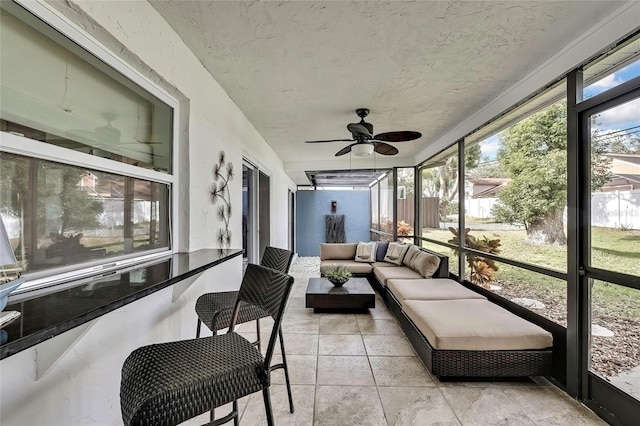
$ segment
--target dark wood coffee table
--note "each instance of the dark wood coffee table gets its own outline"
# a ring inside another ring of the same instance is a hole
[[[306,292],[306,308],[314,308],[314,312],[352,310],[365,310],[369,308],[375,308],[375,292],[366,278],[352,278],[341,287],[336,287],[325,278],[310,278]]]

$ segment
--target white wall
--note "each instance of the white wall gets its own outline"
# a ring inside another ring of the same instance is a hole
[[[180,171],[182,175],[177,185],[182,206],[179,216],[186,229],[180,248],[191,250],[217,247],[216,236],[220,224],[209,198],[209,187],[212,182],[212,171],[220,150],[224,150],[237,174],[230,187],[234,213],[231,218],[232,247],[241,247],[241,180],[243,153],[258,160],[271,176],[271,245],[287,247],[287,190],[296,186],[284,173],[281,161],[220,86],[186,47],[177,35],[146,1],[52,2],[59,12],[73,20],[78,27],[107,46],[115,41],[127,46],[129,60],[135,66],[146,65],[184,97],[180,99],[185,122],[181,127],[181,142],[187,147]],[[3,360],[0,365],[1,373],[0,424],[5,425],[90,425],[121,424],[119,397],[120,370],[126,356],[135,348],[149,343],[194,337],[196,320],[194,309],[196,297],[205,292],[231,289],[239,286],[242,270],[240,256],[227,263],[216,267],[200,277],[173,303],[174,288],[168,288],[117,310],[101,318],[55,366],[47,375],[36,381],[36,356],[49,350],[42,344]]]

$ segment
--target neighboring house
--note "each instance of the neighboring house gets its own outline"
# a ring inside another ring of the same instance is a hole
[[[620,154],[608,153],[602,155],[611,160],[610,172],[612,176],[609,180],[599,191],[603,192],[620,191],[630,191],[636,189],[640,189],[640,154]]]

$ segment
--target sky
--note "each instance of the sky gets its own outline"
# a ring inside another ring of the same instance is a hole
[[[622,135],[627,134],[626,129],[632,128],[640,125],[640,99],[636,99],[619,106],[603,112],[597,118],[595,128],[599,129],[602,134],[617,132]],[[640,59],[608,76],[589,86],[585,87],[584,94],[585,99],[595,96],[621,84],[635,77],[640,76]],[[497,134],[486,139],[480,144],[482,153],[483,161],[495,161],[500,144]],[[639,136],[640,127],[630,130]]]

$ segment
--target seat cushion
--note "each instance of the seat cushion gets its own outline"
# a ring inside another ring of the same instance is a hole
[[[370,265],[374,268],[379,267],[397,267],[397,265],[386,262],[380,261],[378,261],[373,263]]]
[[[377,267],[373,269],[374,274],[382,286],[387,286],[387,279],[419,279],[423,277],[420,274],[414,271],[407,267],[402,266],[402,267],[395,266],[393,267]]]
[[[445,278],[439,278],[437,279],[416,279],[412,280],[400,279],[389,279],[386,285],[402,307],[404,300],[440,300],[463,299],[480,299],[487,300],[484,296],[467,288],[453,280]]]
[[[323,275],[327,269],[335,267],[342,265],[353,274],[370,274],[372,270],[371,264],[362,262],[357,262],[353,259],[349,260],[322,260],[320,264],[320,271]]]
[[[540,327],[486,300],[472,299],[443,300],[433,301],[408,300],[404,299],[403,310],[427,339],[433,348],[437,349],[456,350],[517,350],[544,349],[552,346],[553,340],[551,334]]]

